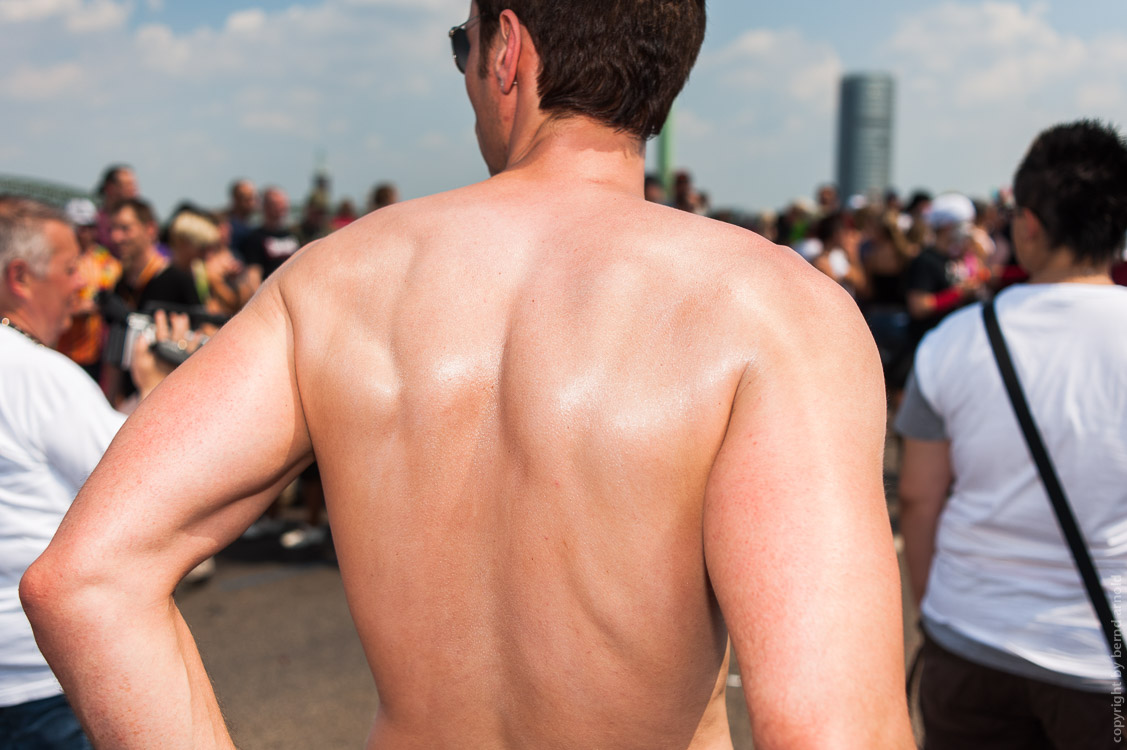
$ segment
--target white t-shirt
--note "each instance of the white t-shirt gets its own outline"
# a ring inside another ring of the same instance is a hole
[[[1105,640],[1013,412],[986,335],[979,304],[953,314],[925,337],[916,355],[914,374],[922,397],[940,418],[950,439],[954,485],[940,521],[926,595],[921,608],[925,620],[963,640],[1030,664],[1045,674],[1110,686],[1115,676]],[[1021,285],[1005,291],[995,300],[1000,324],[1032,412],[1112,601],[1127,585],[1127,288],[1078,284]],[[896,427],[910,437],[913,431],[900,418]],[[1127,625],[1127,608],[1119,608],[1118,619]]]
[[[9,327],[0,326],[0,707],[15,705],[56,695],[62,691],[34,642],[32,631],[18,599],[18,584],[23,573],[46,547],[78,491],[125,419],[112,409],[92,379],[62,354],[39,345]]]

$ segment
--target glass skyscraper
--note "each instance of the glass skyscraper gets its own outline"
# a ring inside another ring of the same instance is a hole
[[[881,194],[891,186],[895,92],[895,84],[891,75],[880,73],[846,75],[841,81],[837,159],[837,180],[840,194],[845,198],[857,195]]]

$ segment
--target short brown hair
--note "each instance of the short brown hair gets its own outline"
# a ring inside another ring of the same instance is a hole
[[[528,31],[542,61],[537,81],[541,110],[562,118],[580,114],[645,140],[660,133],[673,102],[687,80],[705,35],[705,0],[478,0],[479,19],[480,75],[488,74],[488,51],[498,33],[500,12],[510,8]]]
[[[139,198],[130,198],[123,201],[114,209],[113,213],[116,214],[127,208],[132,209],[137,220],[144,225],[153,225],[157,224],[157,220],[155,212],[150,204],[144,200]]]

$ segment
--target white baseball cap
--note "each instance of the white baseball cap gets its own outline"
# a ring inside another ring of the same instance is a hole
[[[89,199],[81,198],[75,198],[68,201],[65,206],[64,212],[68,220],[75,226],[90,226],[96,224],[97,220],[97,211],[95,205]]]
[[[933,229],[975,221],[976,212],[972,201],[964,195],[957,193],[945,193],[934,198],[929,209],[926,214],[926,220]]]

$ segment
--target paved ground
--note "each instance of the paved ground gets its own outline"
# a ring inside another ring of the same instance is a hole
[[[219,559],[216,577],[202,586],[183,589],[176,598],[197,639],[235,740],[241,750],[315,750],[361,749],[379,700],[350,619],[337,567],[314,553],[294,554],[268,542],[237,545]],[[741,750],[752,749],[750,729],[739,678],[734,662],[727,695],[734,748]],[[916,650],[915,611],[905,612],[907,654]],[[889,466],[895,465],[895,445],[890,445]],[[896,528],[895,505],[890,505],[890,515]]]

